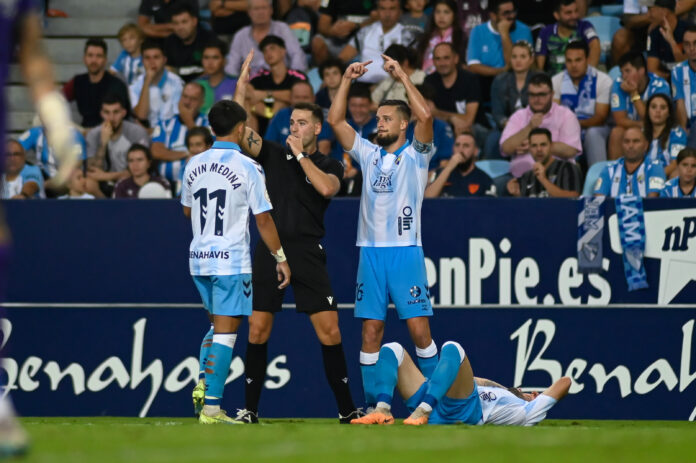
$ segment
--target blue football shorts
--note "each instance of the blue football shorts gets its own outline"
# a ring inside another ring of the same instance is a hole
[[[477,386],[474,381],[474,388],[471,394],[467,397],[463,399],[456,399],[445,396],[436,404],[431,413],[429,419],[428,424],[456,424],[460,423],[472,425],[480,424],[483,416],[482,406],[479,397]],[[428,382],[426,380],[415,394],[406,400],[406,405],[411,414],[415,409],[424,399],[427,391]]]
[[[200,294],[205,308],[210,314],[225,316],[250,316],[252,313],[252,297],[253,291],[251,274],[239,274],[237,275],[223,275],[193,276],[194,283]]]

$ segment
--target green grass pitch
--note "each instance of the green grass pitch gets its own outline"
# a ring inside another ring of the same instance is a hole
[[[548,420],[534,428],[457,426],[433,426],[413,428],[402,425],[400,420],[392,426],[375,427],[339,425],[336,420],[314,419],[265,420],[262,425],[216,426],[201,426],[192,418],[121,418],[94,417],[90,418],[25,418],[21,421],[33,439],[30,452],[23,462],[194,462],[274,462],[283,461],[316,463],[381,461],[438,463],[443,461],[564,463],[571,462],[597,463],[604,462],[696,462],[696,422],[639,421],[578,421]]]

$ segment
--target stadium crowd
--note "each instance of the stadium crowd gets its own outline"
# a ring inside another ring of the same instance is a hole
[[[372,60],[368,72],[353,83],[348,94],[347,121],[360,135],[369,138],[376,134],[375,108],[386,99],[407,99],[403,84],[394,81],[382,68],[382,53],[396,60],[425,97],[434,116],[435,149],[425,197],[498,196],[578,197],[589,181],[595,194],[614,196],[625,193],[643,196],[696,197],[696,15],[696,0],[624,0],[621,23],[608,50],[587,14],[589,7],[620,2],[589,0],[368,0],[357,2],[330,0],[205,0],[142,0],[137,19],[121,27],[117,34],[122,50],[113,64],[107,61],[107,42],[96,37],[84,43],[85,73],[76,75],[63,86],[64,97],[75,104],[80,116],[73,134],[83,149],[83,168],[73,174],[66,189],[50,182],[58,168],[40,123],[9,143],[0,198],[135,198],[145,195],[178,196],[186,162],[213,144],[206,114],[215,102],[233,97],[242,62],[250,49],[256,50],[246,102],[250,126],[266,139],[283,142],[288,133],[290,106],[315,101],[327,114],[348,62]],[[344,151],[327,122],[318,138],[319,151],[344,163],[340,195],[357,196],[361,192],[361,171]],[[413,138],[413,123],[407,128],[407,138]]]

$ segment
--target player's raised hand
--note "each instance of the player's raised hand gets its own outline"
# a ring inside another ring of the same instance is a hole
[[[347,68],[343,76],[350,79],[356,79],[364,75],[367,71],[367,66],[372,63],[372,60],[369,60],[365,62],[359,62],[351,63]]]
[[[238,81],[245,83],[249,82],[250,71],[251,65],[254,55],[254,49],[252,48],[249,52],[244,61],[242,65]]]
[[[400,65],[397,61],[390,57],[384,54],[381,55],[384,61],[383,67],[384,71],[388,73],[393,79],[398,80],[400,75],[402,72]]]
[[[282,289],[288,286],[290,282],[291,275],[291,271],[287,261],[277,263],[276,269],[278,276],[278,280],[280,283],[277,289]]]

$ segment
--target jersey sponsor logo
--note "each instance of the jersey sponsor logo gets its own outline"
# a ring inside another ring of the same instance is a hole
[[[413,298],[417,298],[419,297],[421,293],[421,289],[417,286],[412,286],[414,287],[411,287],[409,292]]]
[[[399,236],[402,236],[404,231],[408,231],[411,230],[411,226],[414,221],[412,208],[409,206],[405,206],[402,211],[402,215],[398,217],[398,232]]]
[[[479,394],[480,400],[491,402],[497,400],[497,397],[495,393],[491,391],[492,392],[482,392]]]

